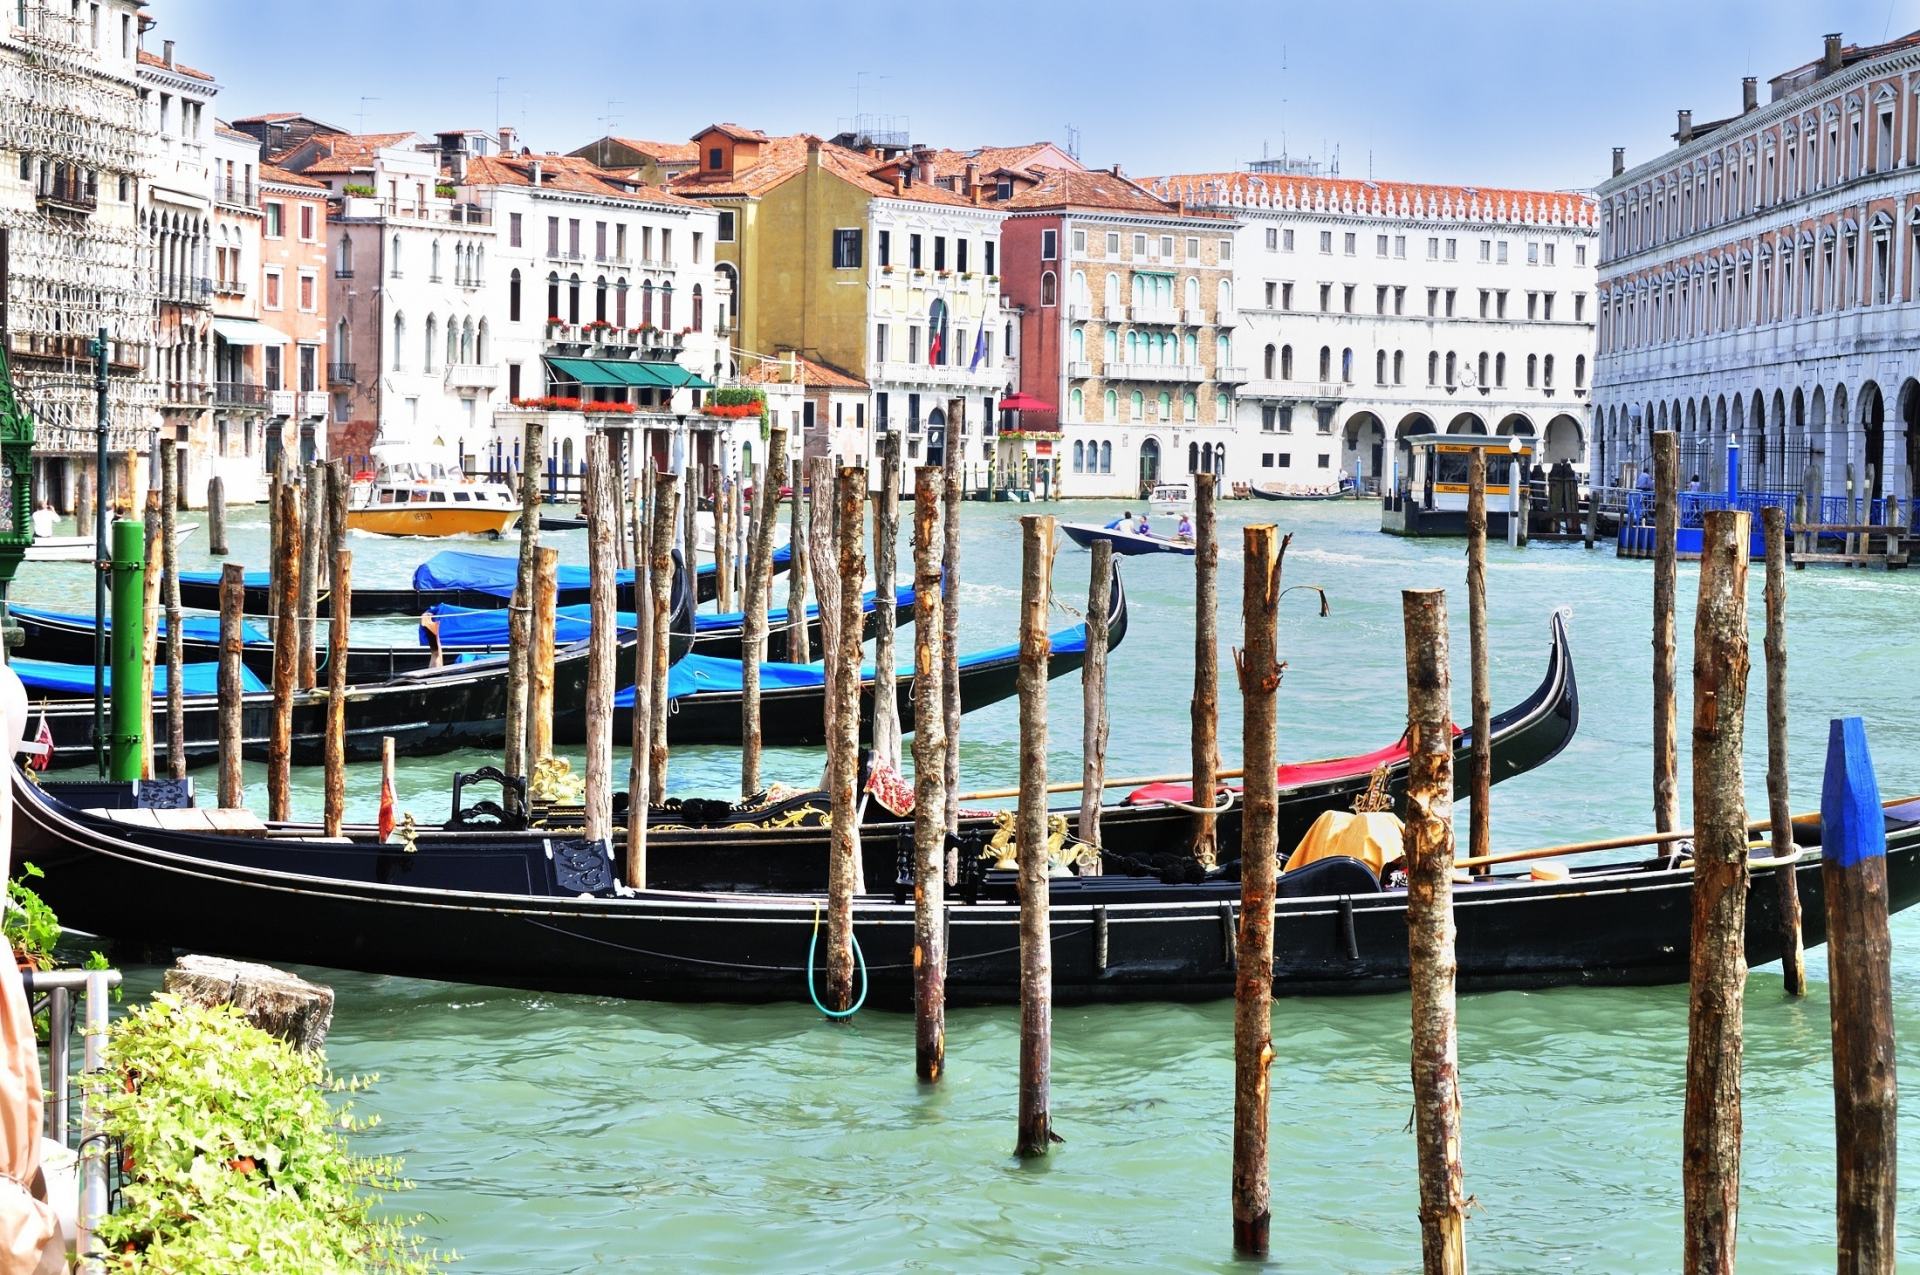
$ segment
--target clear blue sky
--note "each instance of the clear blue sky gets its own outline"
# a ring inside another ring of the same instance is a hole
[[[1920,28],[1920,0],[1409,0],[1201,4],[976,0],[940,5],[741,0],[738,4],[518,0],[332,0],[317,6],[274,0],[153,0],[149,48],[174,37],[180,60],[213,73],[224,87],[216,105],[222,118],[298,109],[349,129],[384,131],[490,127],[498,117],[537,149],[569,150],[608,131],[627,136],[679,140],[713,120],[832,135],[859,110],[900,117],[916,141],[959,147],[1064,138],[1076,126],[1082,160],[1137,175],[1236,168],[1268,149],[1315,153],[1338,146],[1343,175],[1557,189],[1588,186],[1605,175],[1610,145],[1626,145],[1630,164],[1667,146],[1678,106],[1702,121],[1738,111],[1740,76],[1767,77],[1817,56],[1823,31],[1865,44]]]

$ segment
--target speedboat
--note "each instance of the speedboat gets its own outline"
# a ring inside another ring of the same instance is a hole
[[[376,470],[369,481],[358,487],[346,517],[349,529],[393,536],[438,537],[473,534],[499,536],[520,517],[521,505],[505,484],[471,480],[450,458],[435,449],[397,444],[380,444],[375,447]]]
[[[1105,541],[1112,545],[1115,553],[1130,556],[1160,553],[1194,556],[1196,543],[1191,539],[1174,539],[1096,524],[1061,523],[1058,528],[1076,544],[1089,549],[1097,541]]]
[[[1185,482],[1160,482],[1151,487],[1148,499],[1149,509],[1154,512],[1177,513],[1192,509],[1193,499],[1191,483]]]

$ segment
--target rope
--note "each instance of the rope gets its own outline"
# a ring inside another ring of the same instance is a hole
[[[1219,815],[1231,809],[1239,798],[1239,794],[1232,790],[1225,790],[1219,805],[1211,806],[1204,806],[1168,800],[1155,803],[1164,805],[1197,815]]]
[[[816,952],[820,926],[820,906],[816,901],[814,909],[814,922],[809,944],[807,963],[807,985],[810,997],[816,1009],[830,1019],[843,1020],[851,1017],[862,1008],[868,993],[868,976],[866,964],[856,936],[849,932],[853,954],[859,966],[860,978],[860,992],[852,1005],[844,1011],[829,1010],[820,1000],[816,991],[814,973]]]

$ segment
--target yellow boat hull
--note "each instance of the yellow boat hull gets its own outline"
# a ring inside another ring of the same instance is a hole
[[[436,537],[501,533],[516,521],[519,511],[442,505],[409,504],[390,507],[352,508],[347,513],[347,525],[350,529],[391,536]]]

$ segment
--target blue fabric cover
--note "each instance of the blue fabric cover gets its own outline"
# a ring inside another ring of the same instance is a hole
[[[94,667],[25,659],[8,661],[30,691],[42,691],[53,697],[90,696],[94,688]],[[214,663],[192,663],[184,666],[183,689],[186,695],[216,695],[218,691],[218,665]],[[243,691],[260,692],[269,689],[263,681],[243,666],[241,671]],[[157,663],[154,672],[154,692],[156,699],[166,693],[168,671],[163,663]],[[112,681],[110,668],[104,683],[110,691]]]
[[[180,571],[178,576],[183,583],[190,583],[218,585],[221,581],[221,573],[217,571]],[[269,586],[270,580],[269,573],[264,571],[249,571],[244,573],[243,581],[246,588],[265,588]]]
[[[509,612],[498,609],[475,609],[436,604],[428,612],[437,618],[442,646],[449,648],[475,646],[509,646]],[[590,605],[581,604],[556,608],[556,642],[565,645],[586,638],[590,630]],[[616,624],[621,639],[631,636],[636,624],[635,612],[617,612]],[[430,644],[423,628],[418,634],[422,645]]]
[[[517,577],[517,556],[446,550],[439,552],[416,568],[412,583],[419,590],[471,589],[505,597],[511,596]],[[562,591],[587,589],[591,583],[587,566],[562,564],[557,569],[557,587]],[[782,545],[773,554],[774,563],[790,562],[790,546]],[[616,581],[621,586],[630,585],[636,577],[631,569],[617,572]],[[699,575],[712,574],[714,564],[710,561],[699,567]]]
[[[744,627],[745,611],[719,613],[695,614],[695,633]],[[896,586],[895,601],[897,610],[911,610],[915,601],[914,587],[910,585]],[[788,623],[789,612],[786,607],[768,611],[768,622],[770,629],[776,629]],[[877,590],[868,590],[862,597],[862,613],[871,613],[876,606]],[[809,621],[816,619],[819,613],[817,604],[809,604],[806,613]]]
[[[667,687],[670,700],[701,693],[738,693],[741,688],[741,661],[689,654],[670,667]],[[759,665],[762,692],[824,686],[824,665],[768,662]],[[1017,642],[964,655],[959,660],[960,670],[1018,659],[1019,650]],[[1085,624],[1050,635],[1054,654],[1084,653],[1088,639]],[[635,693],[631,686],[616,692],[616,707],[632,707]],[[915,674],[911,661],[896,670],[896,677],[909,682]],[[863,684],[871,681],[876,673],[872,664],[863,664],[861,674]]]
[[[93,617],[20,606],[11,606],[11,614],[45,622],[71,624],[91,630],[94,624]],[[218,616],[183,616],[183,634],[186,639],[199,642],[216,643],[220,640]],[[271,640],[264,628],[250,621],[243,621],[243,642],[265,644]],[[168,631],[166,618],[163,613],[157,619],[157,634],[164,637]],[[106,629],[111,630],[111,618],[106,616]]]

